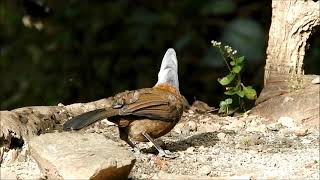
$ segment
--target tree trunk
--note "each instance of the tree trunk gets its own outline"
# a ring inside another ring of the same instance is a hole
[[[252,113],[261,115],[272,119],[276,119],[283,115],[288,114],[283,112],[284,111],[290,112],[290,110],[297,112],[295,107],[300,107],[301,109],[300,115],[293,117],[301,120],[303,114],[305,119],[311,118],[313,119],[319,117],[319,84],[310,82],[318,76],[304,76],[303,61],[308,38],[316,26],[320,25],[320,1],[315,2],[312,0],[272,0],[272,22],[270,28],[266,63],[265,68],[264,87],[259,97],[256,102],[256,107],[252,109]],[[279,112],[279,108],[280,104],[274,104],[280,102],[278,98],[282,99],[286,96],[294,99],[293,103],[286,104],[282,111]],[[290,93],[298,94],[306,91],[305,89],[309,89],[309,91],[315,91],[297,97]],[[304,101],[296,100],[294,98],[305,99],[305,100],[309,99],[311,101]],[[311,94],[317,97],[304,97]],[[315,109],[314,110],[306,112],[311,109]]]

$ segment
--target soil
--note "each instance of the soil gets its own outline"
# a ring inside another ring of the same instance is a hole
[[[207,179],[213,177],[220,179],[223,177],[237,179],[319,179],[319,124],[312,127],[306,127],[293,121],[292,119],[286,117],[280,118],[278,122],[274,122],[255,116],[245,114],[237,117],[221,117],[210,112],[199,113],[191,109],[184,113],[182,119],[171,132],[157,140],[157,144],[179,156],[173,159],[158,156],[156,151],[150,143],[136,143],[143,153],[139,154],[135,153],[137,159],[129,178],[134,180],[137,179],[155,179],[159,178],[166,179],[201,179]],[[43,178],[37,165],[32,159],[28,160],[28,152],[22,148],[19,157],[24,159],[15,163],[6,162],[16,157],[17,151],[13,150],[4,157],[2,170],[7,173],[15,173],[18,179],[36,179]],[[114,140],[120,145],[132,150],[127,144],[119,139],[118,131],[116,126],[106,120],[104,120],[84,130],[88,133],[102,133],[106,138]]]
[[[182,119],[171,132],[156,141],[163,146],[162,147],[179,156],[173,159],[157,156],[157,152],[150,143],[138,143],[137,145],[144,153],[136,154],[137,161],[129,177],[132,179],[150,179],[161,178],[161,174],[178,175],[186,175],[192,177],[240,177],[250,179],[262,178],[291,179],[319,179],[319,126],[309,127],[295,123],[291,118],[283,118],[277,122],[271,122],[265,119],[255,116],[243,115],[236,117],[220,117],[211,113],[200,114],[190,110],[184,114]],[[120,146],[125,146],[132,150],[127,144],[118,139],[117,128],[106,121],[97,124],[94,128],[86,130],[90,132],[103,133],[106,137],[118,141]]]

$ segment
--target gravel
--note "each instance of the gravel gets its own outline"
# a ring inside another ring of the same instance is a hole
[[[209,112],[201,114],[189,110],[171,132],[156,141],[164,147],[179,156],[174,159],[170,159],[157,156],[155,148],[149,143],[139,143],[136,145],[146,153],[136,154],[137,160],[129,177],[131,179],[154,179],[164,177],[170,178],[171,177],[183,179],[203,179],[229,177],[229,179],[300,179],[319,179],[319,126],[311,127],[305,127],[300,124],[293,124],[289,119],[282,119],[281,122],[269,122],[265,119],[256,116],[246,115],[235,117],[220,117]],[[2,173],[9,173],[7,177],[14,177],[18,179],[35,179],[44,178],[33,159],[28,159],[27,153],[23,152],[17,157],[19,160],[15,163],[5,162],[11,158],[4,157],[4,161],[1,168]],[[120,145],[132,150],[127,144],[119,139],[117,127],[105,121],[102,121],[85,130],[88,133],[95,133],[102,134],[108,139],[116,141]],[[14,171],[16,175],[10,175]]]
[[[137,157],[137,161],[130,175],[131,179],[152,178],[164,172],[173,175],[187,175],[191,177],[199,176],[204,177],[228,177],[232,178],[243,177],[248,177],[252,179],[264,179],[268,178],[285,179],[319,179],[319,127],[307,128],[301,125],[296,125],[294,131],[291,127],[281,126],[273,124],[270,129],[267,128],[270,123],[266,120],[255,116],[221,117],[209,113],[205,114],[189,113],[185,113],[182,120],[175,129],[165,136],[161,138],[165,143],[167,149],[179,155],[179,157],[174,159],[168,159],[149,154],[142,154]],[[140,148],[146,147],[139,143]],[[215,128],[207,128],[212,125]],[[289,131],[284,134],[283,131]]]

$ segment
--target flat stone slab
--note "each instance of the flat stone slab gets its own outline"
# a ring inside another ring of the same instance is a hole
[[[34,137],[29,141],[29,146],[31,154],[38,163],[43,173],[50,179],[126,179],[134,165],[135,159],[131,152],[127,150],[123,147],[119,147],[116,142],[106,139],[103,135],[97,134],[82,134],[75,132],[64,132],[60,133],[49,133]]]

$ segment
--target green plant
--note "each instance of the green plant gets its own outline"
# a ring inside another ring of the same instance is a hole
[[[217,79],[221,85],[225,87],[224,95],[229,96],[224,100],[220,102],[219,113],[223,113],[228,115],[238,110],[245,111],[245,104],[246,100],[252,101],[256,99],[257,95],[255,90],[250,86],[246,86],[242,83],[241,78],[241,72],[243,71],[245,59],[244,56],[237,56],[237,51],[232,49],[230,46],[226,46],[222,47],[220,42],[212,41],[212,45],[219,50],[220,53],[228,68],[229,72],[225,77]]]

